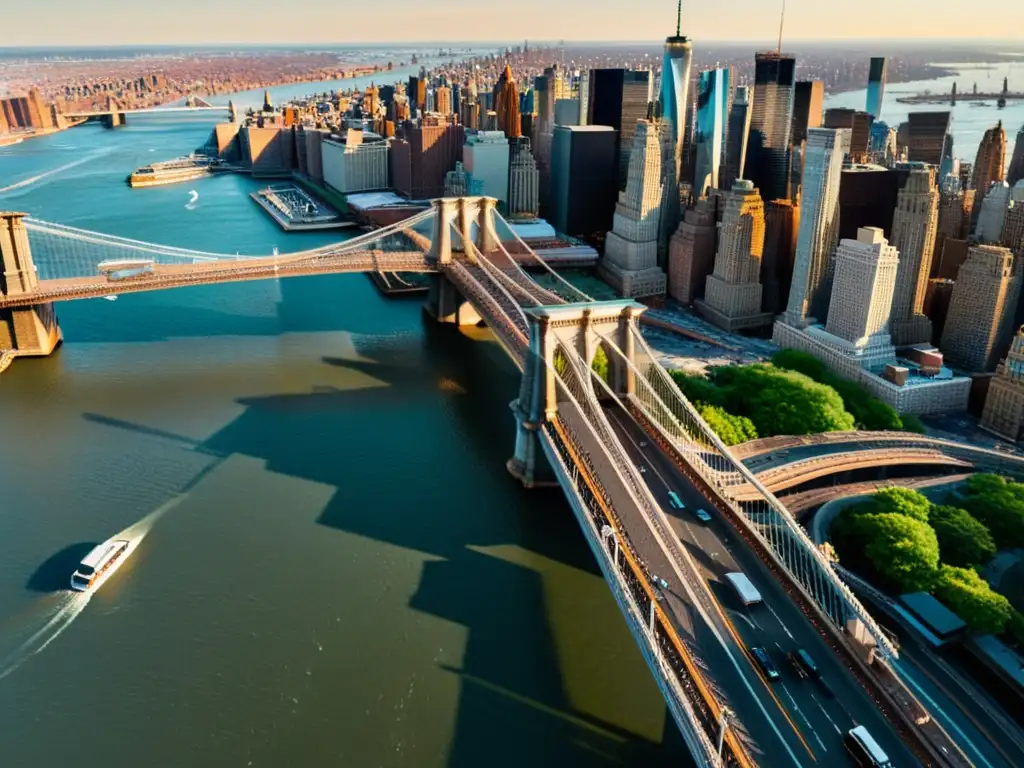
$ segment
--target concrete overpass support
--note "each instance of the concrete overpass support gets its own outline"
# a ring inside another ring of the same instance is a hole
[[[10,350],[20,355],[48,356],[63,338],[52,303],[46,302],[23,307],[0,310],[0,350]],[[0,280],[0,295],[5,297],[31,294],[37,290],[39,282],[35,266],[32,259],[23,213],[0,212],[0,260],[3,270]]]

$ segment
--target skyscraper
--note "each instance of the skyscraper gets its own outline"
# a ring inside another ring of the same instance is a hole
[[[1011,249],[1017,257],[1024,257],[1024,180],[1017,182],[1012,189],[1010,195],[1010,206],[1005,216],[1001,239],[1002,245]]]
[[[832,129],[846,128],[850,129],[851,133],[850,147],[848,151],[848,158],[851,163],[866,163],[868,158],[873,117],[869,113],[843,108],[834,108],[826,111],[824,117],[824,126]]]
[[[675,35],[667,38],[665,42],[662,69],[662,87],[661,92],[662,116],[672,123],[674,134],[675,174],[677,180],[682,179],[683,151],[686,144],[686,119],[689,102],[688,92],[691,74],[692,58],[692,46],[688,38],[681,35],[681,12],[682,0],[679,0],[677,8],[677,26]]]
[[[909,114],[907,139],[908,159],[912,162],[922,162],[939,166],[951,151],[949,135],[951,120],[951,111],[941,112],[913,112]]]
[[[1007,138],[1000,120],[995,127],[987,129],[980,143],[973,169],[972,186],[976,191],[975,206],[982,205],[992,183],[1004,181],[1004,175],[1006,147]]]
[[[975,190],[964,190],[958,176],[948,173],[939,183],[940,195],[936,242],[932,265],[932,277],[940,277],[937,268],[941,263],[944,250],[944,245],[947,240],[965,240],[969,234],[972,215]],[[952,279],[956,275],[940,275]]]
[[[669,249],[668,291],[670,296],[683,305],[689,305],[703,295],[707,278],[712,268],[716,249],[717,218],[716,205],[718,197],[698,199],[695,207],[687,210],[683,221],[671,238]]]
[[[587,103],[589,113],[583,123],[591,125],[603,125],[611,127],[618,131],[618,181],[620,190],[625,188],[629,167],[629,155],[637,122],[647,117],[652,85],[650,72],[619,69],[599,69],[590,71],[588,86],[589,90]]]
[[[1014,258],[1009,249],[996,246],[980,245],[970,248],[967,259],[961,267],[956,279],[940,347],[950,365],[975,373],[991,372],[995,367],[1000,353],[1007,346],[1012,329],[1012,320],[1021,285],[1021,274],[1014,271]]]
[[[696,117],[696,127],[694,140],[696,152],[694,187],[694,194],[698,197],[704,196],[709,188],[719,188],[721,166],[726,140],[726,130],[727,106],[729,91],[729,71],[724,68],[702,71],[698,78]]]
[[[494,101],[499,130],[503,131],[508,138],[518,138],[521,134],[521,126],[519,106],[520,100],[515,80],[510,66],[506,65],[494,88]]]
[[[590,236],[606,232],[612,224],[616,187],[615,149],[616,133],[611,127],[589,126],[559,126],[555,128],[551,157],[550,221],[557,231],[572,236]]]
[[[521,137],[513,139],[509,171],[509,186],[508,213],[511,218],[535,219],[539,211],[539,173],[536,162],[531,152],[529,137]]]
[[[899,266],[892,304],[891,323],[891,334],[896,345],[903,346],[929,342],[931,338],[931,322],[922,312],[935,244],[938,216],[939,192],[935,184],[935,171],[932,167],[912,170],[909,178],[899,194],[894,219],[892,245],[899,250]]]
[[[671,124],[665,120],[659,120],[658,124],[661,149],[662,189],[662,197],[660,213],[658,248],[658,266],[667,271],[669,258],[669,242],[679,226],[681,217],[681,201],[680,186],[675,174],[674,135]]]
[[[831,255],[838,242],[839,224],[839,191],[843,159],[849,139],[849,131],[818,128],[810,128],[808,133],[803,182],[803,194],[795,260],[788,305],[781,321],[793,327],[799,328],[826,316],[830,278]]]
[[[722,184],[723,188],[731,188],[733,182],[743,177],[746,157],[751,116],[751,109],[748,86],[737,86],[729,115],[725,166]]]
[[[480,131],[467,137],[463,152],[463,163],[471,178],[471,184],[476,184],[480,195],[492,197],[501,202],[507,202],[509,182],[509,149],[508,140],[502,131]]]
[[[1019,181],[1024,179],[1024,126],[1022,126],[1017,135],[1012,156],[1007,174],[1007,180],[1010,185],[1014,185]]]
[[[771,315],[761,312],[762,287],[760,283],[761,264],[765,235],[764,203],[755,187],[748,180],[738,180],[724,197],[723,204],[724,208],[713,272],[707,279],[704,299],[696,302],[697,308],[709,321],[731,332],[766,325],[771,322]]]
[[[871,57],[870,64],[866,104],[866,112],[876,119],[880,117],[882,108],[887,66],[885,57]]]
[[[762,310],[774,315],[783,311],[790,292],[800,214],[799,206],[788,200],[769,201],[765,207],[765,244],[762,262],[760,281],[762,285]]]
[[[794,90],[791,132],[791,142],[794,146],[798,146],[806,140],[808,128],[822,126],[824,91],[824,83],[820,81],[799,81],[795,83]]]
[[[446,86],[439,86],[434,92],[434,111],[442,115],[447,116],[453,114],[452,95],[452,89]]]
[[[746,161],[745,176],[759,188],[765,201],[789,198],[789,149],[792,118],[795,61],[793,57],[772,51],[755,55],[755,87]]]
[[[656,124],[645,120],[637,124],[630,155],[630,167],[625,191],[620,192],[614,215],[613,231],[608,233],[605,243],[605,254],[600,264],[601,276],[624,297],[664,296],[666,288],[666,276],[657,264],[657,247],[659,235],[659,220],[662,198],[661,144]]]
[[[978,241],[987,243],[996,244],[1000,243],[1007,213],[1009,208],[1011,191],[1007,184],[1001,181],[993,184],[981,204],[980,213],[977,218],[977,224],[974,235]]]
[[[1024,329],[1020,329],[1014,338],[1007,356],[999,365],[990,383],[980,423],[981,428],[1014,442],[1020,439],[1024,430]]]
[[[411,199],[426,199],[444,196],[445,176],[461,158],[465,135],[464,127],[453,120],[436,115],[425,115],[418,125],[408,121],[402,125],[402,137],[392,142],[388,153],[392,185],[395,191]]]

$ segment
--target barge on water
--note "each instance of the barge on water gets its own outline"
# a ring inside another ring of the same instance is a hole
[[[217,158],[195,153],[187,156],[168,161],[154,163],[140,168],[133,172],[128,178],[129,185],[134,188],[172,184],[203,177],[221,171],[231,170],[229,166]]]

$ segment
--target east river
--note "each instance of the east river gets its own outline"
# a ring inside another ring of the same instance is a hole
[[[424,321],[418,300],[384,300],[364,275],[229,284],[67,303],[57,307],[66,342],[50,359],[18,360],[0,379],[0,766],[19,766],[523,766],[686,765],[689,758],[560,491],[526,492],[505,472],[515,433],[508,403],[517,395],[518,373],[485,331],[459,332]],[[132,121],[120,131],[87,126],[0,151],[0,208],[74,226],[194,249],[258,254],[302,249],[337,236],[284,235],[247,196],[259,183],[232,175],[154,189],[130,190],[123,179],[139,165],[185,153],[203,141],[211,124]],[[71,571],[90,546],[120,533],[138,543],[137,549],[91,599],[65,590]],[[311,88],[271,89],[276,102]]]

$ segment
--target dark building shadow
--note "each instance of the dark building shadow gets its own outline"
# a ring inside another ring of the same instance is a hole
[[[37,568],[26,583],[26,589],[36,592],[47,593],[65,590],[69,588],[70,578],[82,560],[93,548],[97,546],[98,542],[84,542],[68,546],[50,557]]]

